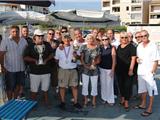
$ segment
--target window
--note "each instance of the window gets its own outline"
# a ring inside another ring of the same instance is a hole
[[[127,6],[126,9],[126,11],[129,11],[129,6]]]

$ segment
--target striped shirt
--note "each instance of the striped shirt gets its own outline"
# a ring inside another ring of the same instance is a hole
[[[9,39],[3,39],[0,46],[0,51],[7,52],[5,53],[4,62],[4,67],[5,67],[7,71],[12,72],[17,72],[24,71],[25,67],[23,58],[23,54],[25,47],[26,49],[27,44],[26,40],[24,38],[20,38],[20,40],[17,44],[12,38],[7,38]]]

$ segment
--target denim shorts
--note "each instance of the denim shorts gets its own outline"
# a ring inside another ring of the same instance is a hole
[[[25,82],[25,75],[24,71],[20,72],[9,72],[7,71],[5,75],[6,87],[7,91],[8,90],[14,91],[15,90],[17,85],[21,85],[24,86]]]

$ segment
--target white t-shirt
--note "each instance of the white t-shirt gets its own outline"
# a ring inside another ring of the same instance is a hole
[[[112,46],[116,47],[116,50],[120,44],[120,42],[118,40],[114,39],[113,39],[111,43]]]
[[[155,43],[151,42],[150,41],[146,47],[143,47],[143,44],[141,43],[138,45],[137,50],[137,56],[140,60],[141,58],[141,62],[142,63],[138,64],[138,68],[137,73],[139,75],[146,75],[151,73],[153,66],[154,62],[158,60],[160,60],[160,58],[159,54],[158,49]]]
[[[73,55],[74,49],[73,51],[73,46],[72,45],[70,46],[64,47],[64,49],[62,50],[59,49],[59,46],[56,50],[55,59],[59,60],[59,67],[63,68],[64,69],[72,69],[77,67],[77,63],[73,63],[72,61]]]

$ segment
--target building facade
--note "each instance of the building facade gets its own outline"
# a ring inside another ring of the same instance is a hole
[[[152,0],[149,6],[149,23],[152,24],[160,24],[160,0]]]
[[[149,7],[150,1],[148,0],[101,0],[102,2],[102,10],[105,11],[109,12],[109,13],[120,17],[121,23],[122,25],[135,24],[141,24],[141,23],[145,24],[149,23]]]
[[[49,11],[48,7],[33,6],[29,5],[16,4],[4,3],[0,3],[0,12],[4,12],[7,11],[5,12],[10,11],[33,11],[45,14],[48,14],[49,12]]]

